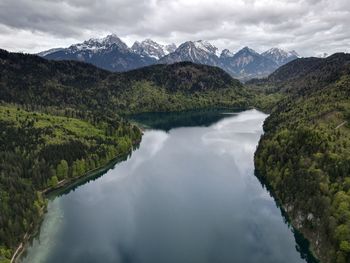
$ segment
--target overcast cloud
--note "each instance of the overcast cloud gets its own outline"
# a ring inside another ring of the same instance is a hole
[[[0,0],[0,47],[12,51],[20,51],[33,53],[55,47],[64,47],[94,37],[101,37],[114,32],[130,46],[134,41],[151,38],[161,43],[174,43],[179,44],[187,40],[194,40],[203,39],[211,42],[220,48],[228,48],[232,51],[236,51],[244,46],[248,46],[260,52],[271,47],[278,47],[295,50],[304,56],[317,55],[323,53],[329,54],[341,51],[350,52],[350,0],[213,0]]]

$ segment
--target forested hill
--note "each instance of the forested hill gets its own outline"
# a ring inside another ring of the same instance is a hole
[[[319,89],[335,81],[345,74],[349,74],[350,54],[342,53],[336,53],[326,58],[299,58],[282,66],[265,79],[255,79],[249,82],[261,86],[272,86],[278,90],[294,93],[300,92],[302,93],[308,90]]]
[[[265,122],[264,127],[265,133],[261,140],[255,156],[255,161],[258,174],[271,188],[273,192],[291,218],[293,225],[301,231],[311,242],[313,250],[323,263],[333,262],[342,263],[350,262],[350,55],[339,53],[324,59],[299,59],[284,66],[269,77],[267,85],[277,87],[284,93],[284,98],[279,102]],[[299,67],[304,68],[299,73]]]
[[[207,66],[202,64],[195,64],[191,62],[181,62],[173,64],[163,64],[145,67],[140,69],[134,70],[124,73],[127,78],[140,81],[145,80],[154,82],[157,86],[165,86],[168,90],[175,91],[179,90],[190,91],[210,90],[221,89],[236,87],[242,87],[242,84],[238,80],[234,79],[227,73],[225,71],[218,67]]]
[[[247,105],[247,93],[238,81],[233,79],[221,69],[214,67],[189,63],[180,63],[172,65],[155,65],[125,73],[113,73],[99,69],[91,65],[72,61],[49,61],[36,56],[8,52],[0,50],[0,99],[7,102],[29,105],[35,105],[65,107],[71,107],[82,110],[95,110],[126,113],[148,111],[165,111],[200,108],[211,106],[242,107]]]

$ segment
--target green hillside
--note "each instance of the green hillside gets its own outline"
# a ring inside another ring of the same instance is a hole
[[[80,110],[88,110],[106,113],[133,113],[149,111],[175,111],[211,107],[248,107],[247,98],[252,97],[237,80],[232,79],[228,74],[219,68],[185,62],[172,65],[155,65],[124,73],[113,73],[102,70],[88,64],[70,61],[49,61],[33,55],[10,53],[0,49],[0,99],[6,102],[34,106],[54,106],[59,108],[70,107]]]
[[[264,84],[268,88],[281,90],[284,97],[273,110],[264,125],[265,133],[261,140],[255,156],[255,161],[258,175],[271,189],[290,217],[294,226],[298,229],[310,240],[315,254],[324,262],[334,262],[343,263],[350,262],[350,73],[350,54],[336,54],[326,59],[323,59],[305,73],[296,74],[293,69],[296,64],[304,68],[303,62],[310,63],[307,59],[291,62],[280,69],[280,76],[277,70],[272,78],[280,81],[274,82],[270,76]]]

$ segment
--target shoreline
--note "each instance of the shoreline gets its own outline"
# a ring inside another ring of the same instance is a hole
[[[58,184],[54,187],[49,187],[39,191],[42,193],[45,200],[49,199],[54,196],[60,195],[66,191],[85,183],[99,175],[106,172],[124,159],[128,157],[129,154],[133,152],[134,148],[140,144],[144,130],[148,128],[141,127],[137,125],[142,134],[140,140],[133,142],[131,149],[127,152],[116,156],[104,165],[89,171],[78,177],[65,179],[58,182]],[[281,211],[282,215],[292,227],[293,231],[297,231],[297,235],[301,236],[307,243],[307,247],[306,248],[312,258],[308,259],[318,263],[322,263],[323,257],[316,252],[314,241],[312,237],[312,233],[308,233],[303,230],[303,228],[299,228],[296,221],[287,210],[276,194],[274,190],[266,180],[264,176],[261,175],[257,169],[255,170],[259,173],[255,174],[255,175],[263,186],[266,187],[269,192],[274,199],[276,204]],[[32,229],[25,234],[22,240],[16,249],[9,263],[18,263],[21,257],[28,247],[29,243],[38,233],[46,212],[47,204],[42,207],[43,213],[38,223],[34,225]],[[259,107],[252,107],[249,109],[255,109],[263,112],[269,115],[269,111],[260,109]],[[300,245],[297,239],[296,242]],[[254,154],[256,154],[256,150]]]
[[[49,187],[39,191],[43,194],[43,197],[47,200],[51,197],[70,189],[73,187],[86,182],[95,177],[102,175],[129,156],[133,151],[141,142],[143,133],[141,129],[141,136],[140,140],[133,142],[131,148],[128,152],[119,154],[109,161],[104,165],[94,169],[88,171],[82,175],[78,177],[61,180],[55,187]],[[42,214],[37,224],[32,223],[32,228],[23,236],[22,240],[17,247],[9,262],[12,263],[19,263],[18,259],[19,260],[28,247],[28,242],[37,235],[40,229],[43,220],[46,213],[47,205],[45,204],[42,208]]]
[[[301,241],[304,243],[306,240],[306,244],[302,244],[309,254],[307,257],[307,262],[318,263],[323,263],[325,259],[323,256],[316,253],[317,249],[315,249],[315,243],[312,237],[312,233],[308,233],[303,227],[298,227],[297,220],[287,211],[285,203],[284,205],[278,196],[277,196],[275,191],[265,177],[260,172],[256,167],[255,170],[255,176],[266,189],[270,194],[274,200],[277,206],[280,210],[282,215],[288,223],[292,228],[294,233],[295,239],[297,234],[299,236],[298,241],[296,238],[296,241],[299,246],[301,245],[300,242]],[[300,240],[300,236],[301,238],[303,240]]]

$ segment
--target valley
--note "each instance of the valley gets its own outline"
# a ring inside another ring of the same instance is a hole
[[[222,132],[217,140],[230,143],[241,140],[239,116],[247,116],[237,112],[256,108],[271,114],[260,119],[265,133],[258,127],[247,124],[251,131],[244,130],[248,139],[251,132],[256,131],[254,142],[248,143],[241,153],[249,150],[251,158],[239,164],[249,171],[249,178],[254,178],[253,157],[256,145],[255,160],[256,175],[271,193],[295,229],[301,232],[310,242],[310,251],[324,263],[347,263],[350,256],[349,146],[350,96],[349,90],[350,58],[348,54],[338,53],[326,58],[300,58],[286,64],[264,79],[254,79],[243,84],[218,67],[185,62],[152,65],[125,72],[110,72],[82,62],[49,60],[33,55],[14,53],[0,50],[0,80],[1,162],[1,205],[0,262],[8,262],[25,234],[39,226],[48,203],[47,197],[41,192],[48,188],[55,188],[59,182],[82,178],[86,172],[103,167],[118,157],[127,156],[143,142],[140,126],[155,127],[171,134],[188,125],[196,127],[191,133],[207,125],[216,132],[223,123],[212,110],[216,109],[222,113],[238,114],[227,119],[237,124]],[[179,117],[178,112],[190,111],[198,112],[185,118]],[[306,263],[315,261],[307,247],[301,255],[308,254]],[[305,262],[303,256],[287,251],[296,257],[294,262]],[[168,112],[174,112],[169,123],[165,120]],[[225,138],[236,129],[236,138]],[[281,225],[289,234],[288,247],[294,247],[288,231]],[[218,152],[225,152],[229,149],[223,144]],[[139,112],[152,114],[135,118]],[[273,210],[275,215],[282,220],[282,215]],[[166,115],[160,118],[153,115],[162,113]],[[130,256],[128,250],[120,256]],[[241,147],[237,142],[231,148]],[[248,169],[244,163],[251,163]],[[239,153],[233,157],[240,159]],[[198,156],[192,155],[194,162]],[[205,124],[210,118],[211,124]],[[242,257],[249,257],[247,252]]]

